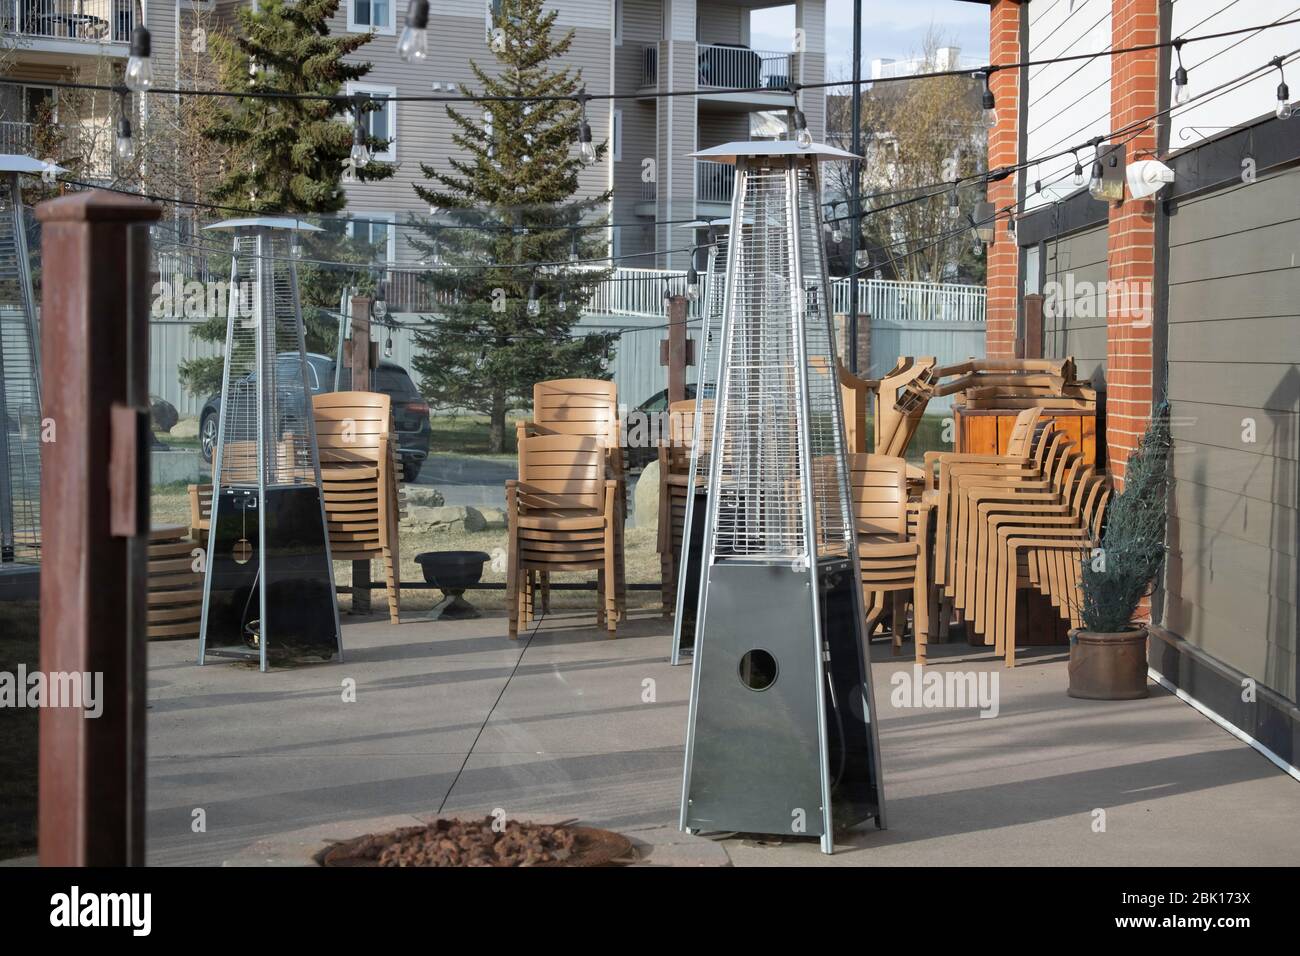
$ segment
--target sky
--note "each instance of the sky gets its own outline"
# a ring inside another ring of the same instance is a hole
[[[862,0],[862,75],[869,78],[871,61],[876,58],[903,59],[921,52],[924,36],[933,23],[950,45],[960,46],[963,54],[986,60],[988,51],[988,6],[954,0]],[[827,76],[831,80],[849,76],[852,59],[852,0],[827,0]],[[751,48],[767,50],[789,49],[794,26],[794,10],[792,6],[753,11],[751,22]]]

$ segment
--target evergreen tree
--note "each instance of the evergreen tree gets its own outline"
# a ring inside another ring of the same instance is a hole
[[[609,193],[574,200],[584,162],[576,146],[584,116],[580,71],[548,65],[571,48],[573,33],[552,37],[556,12],[544,12],[542,0],[504,0],[492,45],[499,69],[491,73],[471,61],[481,96],[503,98],[463,108],[445,108],[454,126],[453,141],[465,158],[448,158],[445,169],[420,164],[429,185],[416,185],[418,195],[446,217],[447,222],[411,221],[418,231],[411,241],[431,267],[421,278],[436,294],[440,312],[415,339],[423,353],[413,361],[430,402],[445,409],[474,411],[489,417],[489,450],[504,451],[506,412],[530,406],[532,385],[539,380],[573,377],[606,377],[613,335],[574,336],[572,330],[587,302],[612,270],[583,263],[606,256],[602,217],[593,213],[608,201]],[[596,160],[605,154],[606,143],[595,147]],[[522,102],[519,97],[560,97]]]
[[[264,0],[255,6],[237,10],[239,29],[231,36],[216,34],[210,39],[222,89],[253,94],[276,93],[319,96],[323,99],[250,96],[223,99],[202,132],[206,139],[227,148],[226,168],[207,193],[213,203],[274,215],[308,215],[325,231],[300,235],[304,261],[298,268],[308,350],[333,354],[337,339],[337,322],[324,313],[338,308],[343,288],[373,282],[366,268],[353,269],[313,265],[312,261],[369,263],[373,251],[364,243],[349,241],[343,221],[317,218],[341,211],[347,202],[341,183],[345,170],[362,182],[391,178],[395,167],[375,161],[355,169],[350,164],[356,109],[367,113],[376,107],[363,99],[345,101],[345,83],[365,77],[371,64],[343,61],[373,38],[373,33],[331,35],[328,27],[340,0]],[[201,395],[219,387],[223,360],[218,357],[181,362],[181,379],[190,391]],[[226,318],[211,315],[193,331],[202,340],[224,342]],[[387,142],[367,136],[370,152],[387,148]]]

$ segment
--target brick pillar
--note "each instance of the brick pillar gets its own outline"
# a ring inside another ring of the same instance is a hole
[[[987,300],[986,353],[989,358],[1013,358],[1018,296],[1018,252],[1015,242],[1006,229],[1007,214],[1001,214],[998,219],[994,242],[987,249]],[[1000,70],[993,73],[990,84],[995,97],[998,121],[988,136],[988,169],[1015,164],[1018,160],[1019,70]],[[994,64],[1015,62],[1020,59],[1019,29],[1021,6],[1018,0],[992,0],[990,17],[990,61]],[[987,198],[999,211],[1016,201],[1015,176],[988,185]]]
[[[1106,440],[1109,466],[1121,486],[1128,454],[1137,446],[1149,417],[1153,395],[1152,328],[1155,258],[1155,201],[1128,199],[1111,207],[1108,230],[1108,266]],[[1150,50],[1112,56],[1111,129],[1120,129],[1157,111],[1160,85],[1159,50]],[[1112,44],[1116,48],[1159,42],[1158,0],[1113,0]],[[1154,123],[1126,144],[1125,159],[1127,163],[1157,155],[1156,131]]]

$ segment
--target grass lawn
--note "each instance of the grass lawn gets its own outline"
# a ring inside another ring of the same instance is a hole
[[[36,850],[36,837],[39,711],[35,709],[6,707],[0,709],[0,859],[30,854]],[[0,606],[0,671],[16,674],[21,663],[29,673],[39,668],[39,615],[37,602],[2,602]]]
[[[399,577],[402,582],[423,582],[423,572],[414,557],[419,553],[436,550],[474,550],[503,555],[507,542],[505,529],[492,529],[476,532],[427,532],[401,527],[399,531],[401,567]],[[660,579],[660,561],[655,547],[657,530],[650,528],[627,528],[625,556],[628,582],[658,583]],[[153,490],[152,516],[154,523],[188,524],[190,507],[184,487],[164,486]],[[403,590],[402,597],[403,614],[428,610],[443,597],[441,590]],[[595,608],[595,592],[552,591],[552,608]],[[505,609],[504,590],[476,590],[467,593],[467,599],[476,606],[485,609]],[[630,608],[659,606],[659,592],[629,591],[628,602]],[[335,579],[339,586],[351,585],[351,562],[335,562]],[[552,582],[594,582],[595,574],[567,573],[553,575]],[[490,562],[484,568],[483,581],[505,583],[505,570],[494,571]],[[378,611],[385,606],[384,591],[374,591],[371,606]],[[372,561],[372,581],[382,581],[382,565]],[[351,595],[340,594],[340,607],[350,609]]]
[[[446,453],[513,458],[517,453],[516,422],[520,416],[507,415],[504,438],[504,451],[499,454],[489,453],[489,421],[487,416],[468,414],[452,416],[434,414],[431,418],[431,435],[430,454]]]

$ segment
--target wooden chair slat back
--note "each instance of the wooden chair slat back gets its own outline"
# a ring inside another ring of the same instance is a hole
[[[520,489],[519,500],[525,512],[537,511],[556,512],[577,510],[586,511],[600,508],[604,492],[606,453],[604,443],[593,437],[564,434],[528,436],[519,443],[519,482],[528,487]]]
[[[850,492],[854,517],[860,534],[889,534],[903,541],[906,531],[906,462],[902,458],[871,454],[855,453],[847,456]]]
[[[392,413],[390,396],[381,393],[351,391],[329,393],[313,396],[313,403],[321,468],[338,464],[378,462],[381,453],[382,439],[392,434]]]

